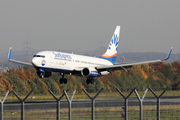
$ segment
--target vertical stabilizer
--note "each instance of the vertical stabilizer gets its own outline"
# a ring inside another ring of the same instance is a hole
[[[109,45],[106,52],[102,55],[98,57],[100,58],[108,60],[114,64],[116,61],[117,52],[119,40],[120,30],[120,26],[117,26],[115,30]]]

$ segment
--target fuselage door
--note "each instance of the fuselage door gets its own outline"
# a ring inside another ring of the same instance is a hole
[[[51,54],[50,61],[50,63],[53,63],[54,61],[54,56],[55,55]]]

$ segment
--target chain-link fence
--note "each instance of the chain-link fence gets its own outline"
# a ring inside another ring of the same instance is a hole
[[[69,119],[76,120],[87,120],[91,119],[102,120],[111,120],[122,119],[137,120],[141,119],[146,120],[154,120],[158,119],[167,120],[180,120],[180,97],[176,96],[172,97],[162,96],[166,91],[166,89],[158,96],[154,97],[145,97],[147,91],[154,93],[151,88],[147,88],[142,96],[139,95],[136,89],[134,89],[126,96],[122,97],[123,93],[117,88],[118,94],[120,98],[95,98],[101,93],[102,89],[94,96],[90,96],[85,90],[83,90],[90,99],[73,99],[76,91],[75,91],[70,95],[65,94],[69,91],[64,91],[64,94],[58,97],[53,94],[49,89],[50,94],[51,93],[55,100],[45,101],[25,101],[28,96],[31,92],[23,99],[19,99],[19,102],[4,102],[5,98],[1,101],[1,115],[1,119],[8,120],[17,120],[21,119],[30,120],[53,120],[58,119],[65,120]],[[131,97],[131,94],[136,94],[138,97]],[[69,100],[60,100],[64,96]],[[9,92],[6,93],[6,98]],[[159,100],[158,99],[159,96]]]

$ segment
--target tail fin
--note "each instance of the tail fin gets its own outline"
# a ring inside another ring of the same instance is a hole
[[[120,28],[120,26],[117,26],[111,40],[106,52],[102,55],[98,57],[100,58],[108,60],[114,64],[116,61],[117,52],[119,40]]]

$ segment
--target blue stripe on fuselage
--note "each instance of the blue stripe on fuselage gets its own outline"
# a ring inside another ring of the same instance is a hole
[[[98,58],[104,59],[109,61],[114,65],[116,61],[116,56],[109,58],[107,58],[100,56]]]
[[[53,68],[43,67],[36,67],[36,69],[41,69],[45,71],[60,72],[58,73],[71,74],[69,73],[73,74],[71,75],[82,76],[81,71],[68,70],[62,69]],[[90,74],[91,75],[87,77],[97,77],[102,75],[98,74],[99,73],[94,71]]]
[[[67,73],[67,74],[73,72],[72,70],[59,69],[55,68],[42,67],[38,67],[35,69],[42,69],[46,71],[58,72]]]

